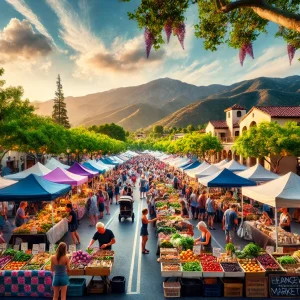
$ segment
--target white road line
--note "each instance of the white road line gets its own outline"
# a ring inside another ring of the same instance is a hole
[[[140,237],[139,249],[138,264],[137,281],[137,285],[136,290],[138,294],[140,293],[141,279],[141,259],[142,255],[141,242],[142,238]]]
[[[139,201],[138,212],[138,214],[136,218],[136,227],[134,241],[133,246],[133,250],[132,254],[130,271],[127,290],[128,291],[127,294],[132,294],[132,288],[133,274],[135,262],[135,257],[137,245],[138,239],[139,223],[141,207],[142,201]]]
[[[106,222],[105,228],[109,228],[108,227],[116,216],[117,215],[119,214],[119,210],[117,210],[107,223]]]
[[[224,249],[212,235],[211,236],[212,239],[219,247],[220,248],[224,250]]]

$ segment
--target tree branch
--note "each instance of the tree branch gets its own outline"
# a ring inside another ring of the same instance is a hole
[[[270,21],[286,28],[300,32],[300,15],[288,12],[280,9],[268,4],[263,0],[240,0],[227,4],[222,0],[216,0],[216,4],[219,11],[223,13],[228,13],[236,9],[246,7],[250,8],[258,15],[262,18]]]

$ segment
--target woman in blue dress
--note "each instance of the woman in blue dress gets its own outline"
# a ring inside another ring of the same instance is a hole
[[[98,207],[98,203],[97,194],[94,192],[93,196],[90,199],[90,203],[88,211],[89,218],[90,216],[91,223],[90,227],[94,227],[98,221],[98,216],[99,212]]]
[[[204,253],[212,253],[211,238],[211,234],[209,230],[208,231],[207,226],[204,221],[200,221],[197,226],[197,227],[201,233],[200,237],[194,240],[196,246],[197,245],[201,245],[201,252]]]
[[[157,218],[150,220],[149,221],[147,217],[148,211],[147,207],[142,210],[142,216],[141,221],[142,219],[142,225],[140,233],[140,235],[142,238],[141,247],[142,245],[142,253],[145,254],[149,254],[149,250],[146,249],[146,244],[148,240],[148,224],[157,221]]]

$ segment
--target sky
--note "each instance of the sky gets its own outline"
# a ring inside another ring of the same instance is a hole
[[[205,51],[201,40],[194,36],[194,26],[197,22],[197,8],[194,4],[186,13],[186,27],[185,50],[182,49],[176,36],[172,36],[169,44],[164,44],[159,51],[151,50],[150,59],[146,59],[143,31],[139,29],[135,21],[128,20],[127,12],[132,11],[139,6],[140,0],[133,0],[129,3],[124,3],[117,0],[0,0],[0,66],[5,69],[4,78],[8,85],[23,86],[25,92],[24,96],[32,101],[45,101],[53,98],[56,87],[56,78],[60,73],[65,96],[80,96],[122,87],[140,85],[159,78],[168,77],[199,86],[214,84],[223,84],[227,85],[240,81],[264,76],[271,77],[283,77],[300,74],[299,50],[291,66],[289,64],[285,41],[273,38],[278,25],[271,25],[268,29],[268,34],[261,36],[253,43],[255,59],[247,57],[242,68],[239,62],[238,51],[222,44],[216,52]]]

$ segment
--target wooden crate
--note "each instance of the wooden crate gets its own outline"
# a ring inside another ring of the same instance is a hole
[[[86,267],[85,271],[85,275],[92,276],[110,276],[111,270],[111,268],[96,268]]]
[[[234,279],[233,279],[226,278],[222,279],[224,287],[224,297],[228,297],[232,298],[237,297],[242,297],[243,295],[243,281],[236,278]]]
[[[164,282],[163,285],[164,293],[164,297],[169,298],[176,298],[180,297],[180,294],[181,286],[179,282]]]
[[[245,287],[246,297],[257,298],[263,298],[268,297],[268,277],[249,277],[245,279]]]
[[[85,275],[85,270],[83,269],[71,269],[68,273],[69,276],[81,276]]]
[[[88,285],[87,292],[89,294],[103,294],[104,292],[104,282],[101,280],[91,280],[90,284]]]

